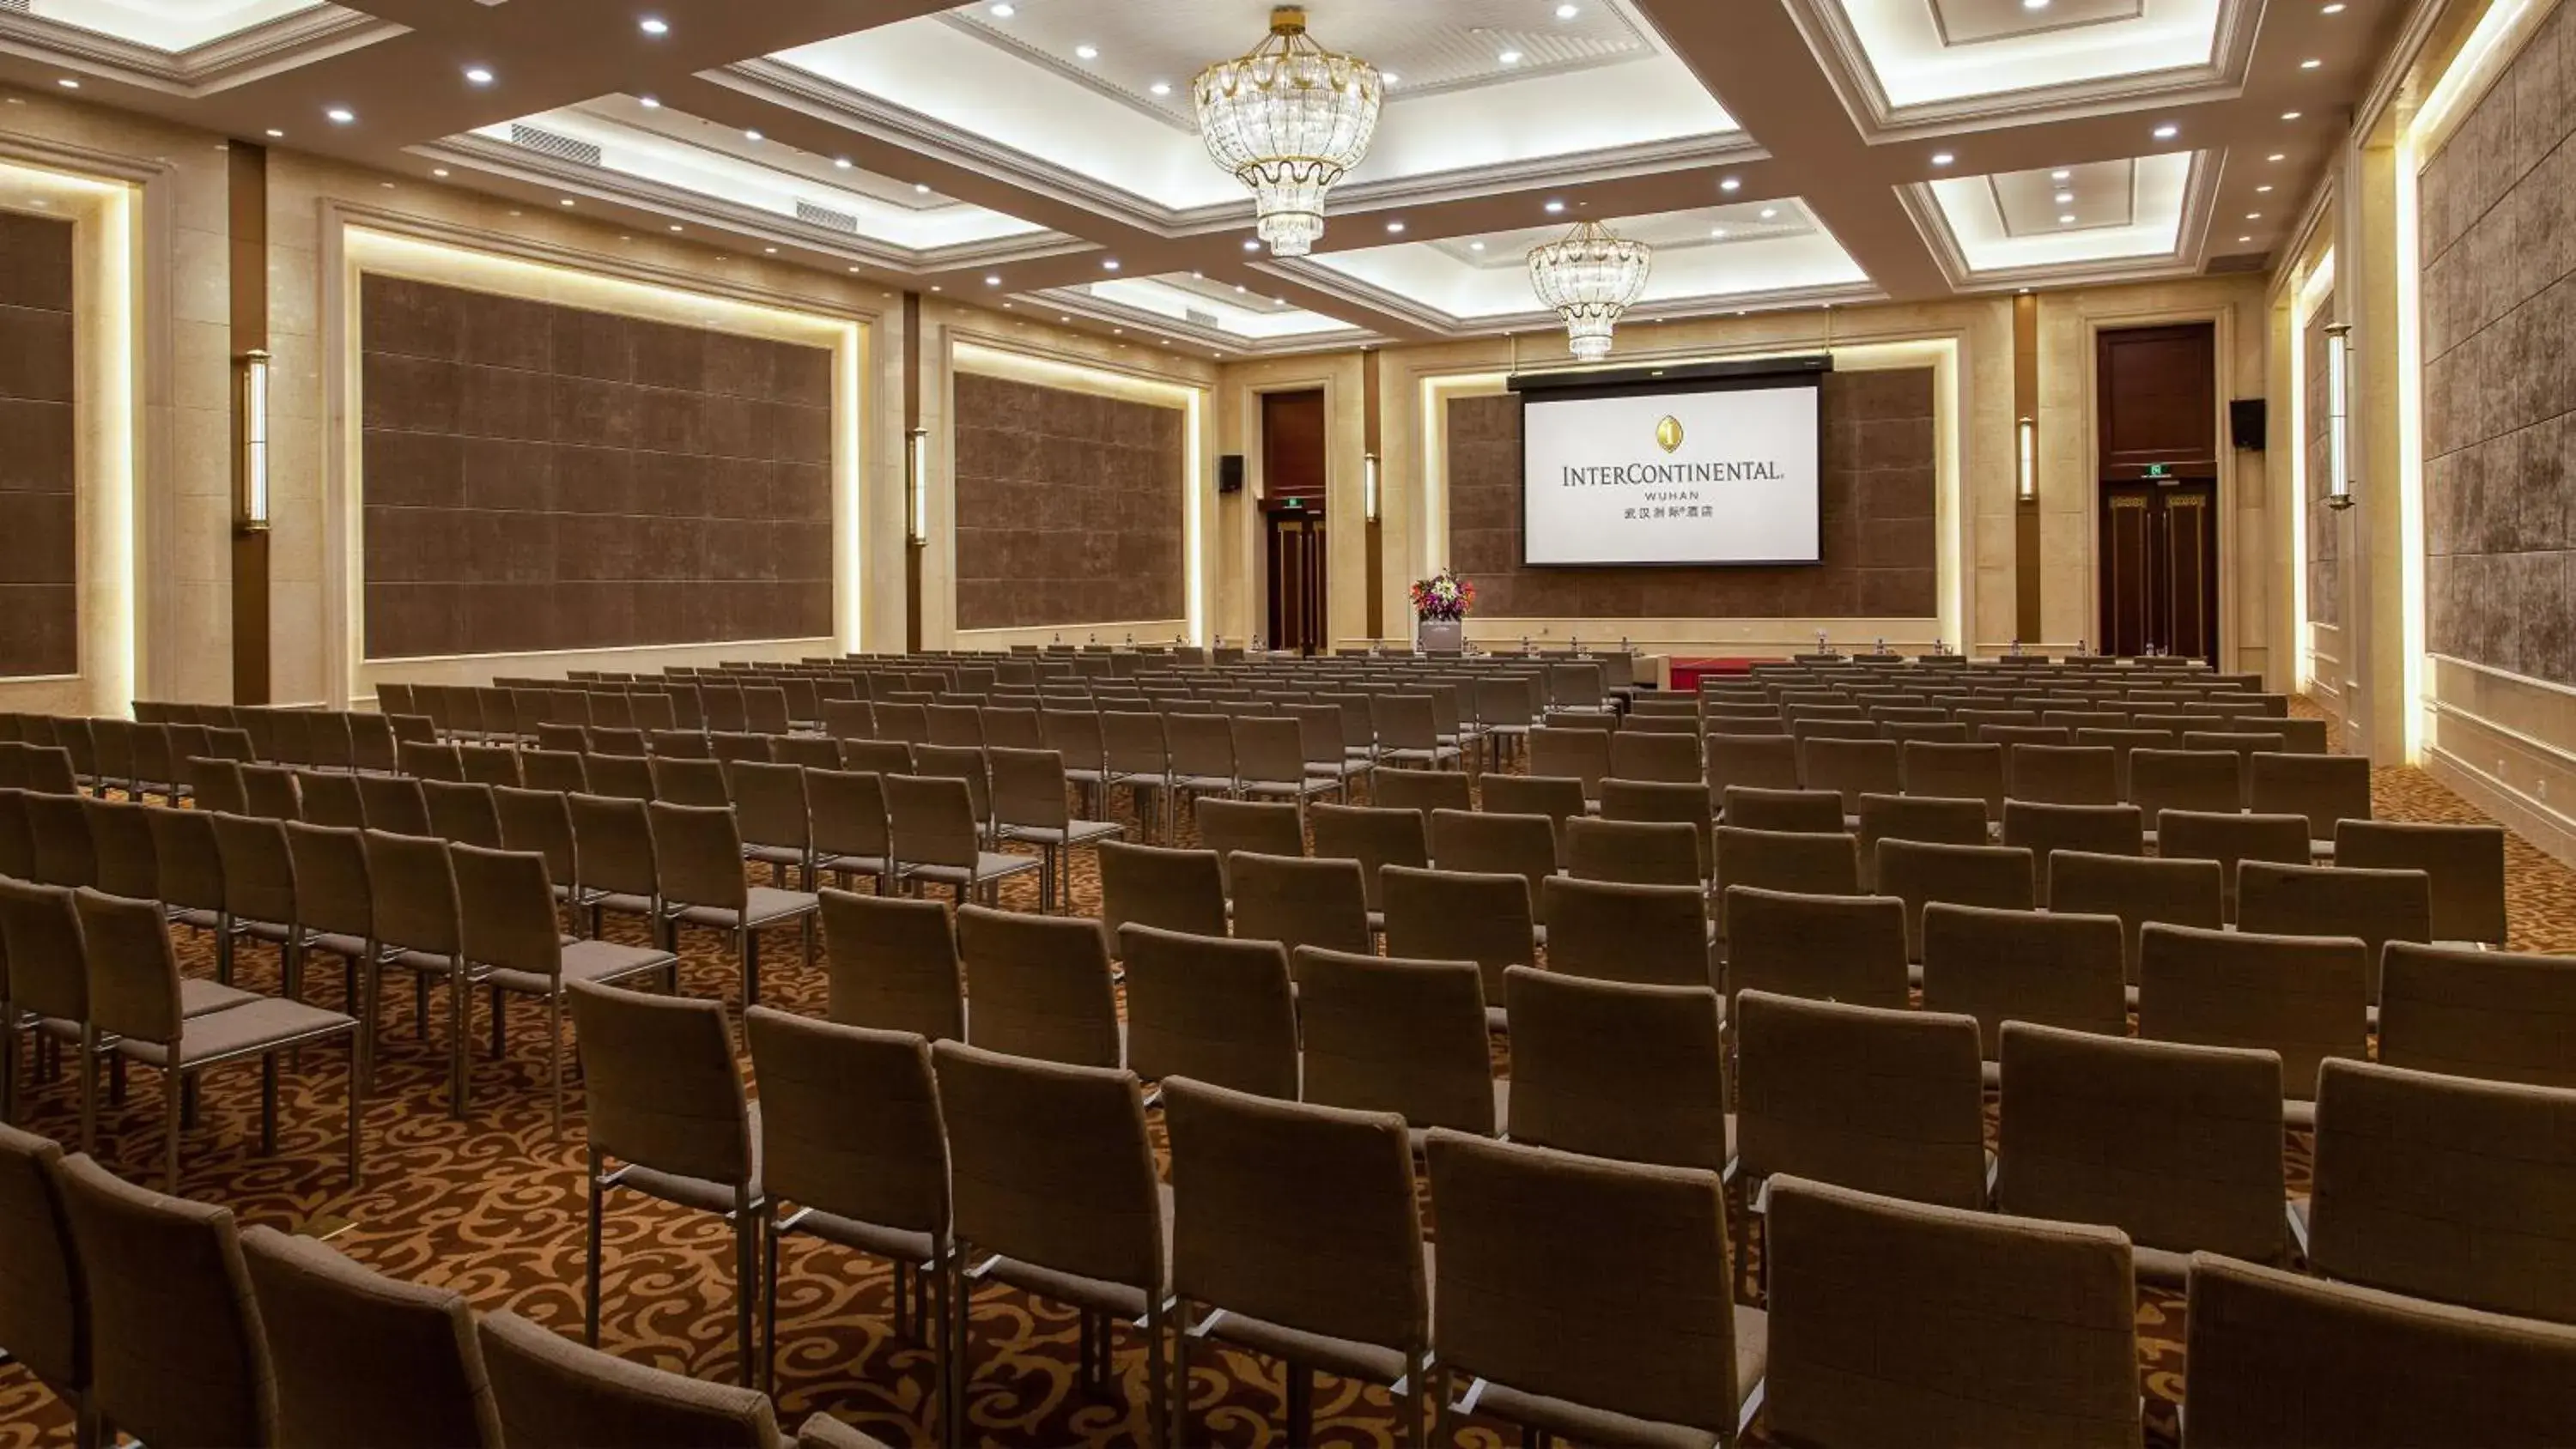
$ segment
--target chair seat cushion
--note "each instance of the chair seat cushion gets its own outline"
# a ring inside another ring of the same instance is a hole
[[[206,980],[183,977],[180,983],[180,1003],[182,1018],[192,1018],[230,1009],[265,999],[260,994]]]
[[[670,967],[678,959],[667,951],[594,940],[567,941],[561,948],[561,980],[566,981],[609,982]],[[506,990],[538,996],[552,995],[556,979],[534,972],[495,968],[484,974],[485,983]]]
[[[186,1019],[178,1051],[178,1065],[183,1069],[216,1060],[352,1031],[356,1022],[348,1015],[278,998],[261,999]],[[147,1066],[167,1065],[170,1055],[164,1044],[127,1038],[120,1042],[118,1050]]]

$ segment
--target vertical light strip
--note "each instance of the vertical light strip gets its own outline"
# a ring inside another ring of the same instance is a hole
[[[855,652],[862,648],[866,585],[870,574],[864,552],[866,459],[862,450],[870,431],[861,423],[862,378],[870,365],[874,331],[854,323],[844,326],[837,350],[838,385],[836,391],[835,446],[838,458],[835,481],[837,529],[835,556],[836,586],[841,592],[838,652]]]
[[[2395,197],[2397,312],[2398,475],[2401,545],[2399,557],[2402,624],[2404,758],[2410,763],[2420,763],[2424,736],[2426,627],[2424,605],[2422,350],[2420,314],[2418,159],[2412,125],[2400,138],[2396,160]]]
[[[929,536],[928,504],[929,476],[928,433],[925,427],[913,427],[908,434],[906,464],[906,500],[909,541],[915,544],[927,544]]]
[[[2017,419],[2016,430],[2017,462],[2017,490],[2019,498],[2025,502],[2035,501],[2036,445],[2036,420],[2028,415]]]
[[[1204,574],[1205,554],[1203,489],[1209,484],[1201,453],[1202,413],[1207,391],[1194,388],[1187,393],[1185,401],[1185,510],[1186,624],[1192,644],[1204,644],[1207,639],[1204,604],[1205,586]]]
[[[2292,589],[2288,606],[2293,626],[2293,665],[2298,688],[2304,693],[2314,684],[2315,672],[2313,625],[2309,617],[2308,544],[2309,533],[2308,472],[2309,425],[2305,415],[2307,371],[2307,325],[2320,307],[2332,304],[2336,254],[2329,248],[2299,283],[2292,304],[2289,399],[2291,447],[2289,505]]]
[[[135,563],[135,515],[140,490],[135,451],[137,406],[134,348],[136,289],[133,256],[135,191],[116,185],[103,194],[98,215],[102,285],[99,291],[107,377],[113,380],[105,404],[107,426],[99,431],[104,441],[99,502],[117,613],[96,636],[106,641],[106,655],[92,681],[95,708],[114,716],[128,715],[136,689],[136,663],[141,622]]]

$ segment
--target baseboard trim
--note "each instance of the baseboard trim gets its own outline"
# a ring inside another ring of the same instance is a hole
[[[2576,820],[2549,804],[2507,784],[2436,744],[2427,748],[2423,763],[2426,773],[2548,855],[2576,867]]]

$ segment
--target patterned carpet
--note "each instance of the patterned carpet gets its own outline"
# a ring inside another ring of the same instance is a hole
[[[332,1243],[357,1260],[396,1277],[457,1288],[481,1308],[505,1308],[574,1336],[580,1332],[583,1220],[580,1095],[576,1078],[562,1141],[549,1132],[542,1017],[524,1005],[513,1013],[506,1056],[492,1061],[478,1003],[471,1121],[455,1122],[444,1111],[442,1038],[415,1036],[408,991],[389,989],[378,1090],[365,1115],[366,1182],[352,1193],[341,1174],[347,1060],[339,1048],[311,1050],[285,1077],[278,1153],[257,1155],[258,1073],[244,1066],[208,1078],[200,1120],[183,1145],[183,1192],[232,1206],[244,1219],[290,1229],[346,1221]],[[811,1241],[790,1245],[780,1287],[779,1419],[789,1426],[822,1409],[893,1443],[930,1443],[928,1351],[892,1334],[890,1270],[883,1263]],[[733,1382],[731,1233],[718,1219],[618,1194],[608,1214],[603,1344],[628,1359]],[[974,1442],[1001,1445],[1128,1444],[1142,1441],[1143,1345],[1121,1335],[1110,1397],[1095,1397],[1077,1385],[1075,1315],[996,1286],[976,1294],[968,1425]],[[1200,1349],[1191,1386],[1193,1443],[1268,1447],[1284,1440],[1284,1383],[1278,1363],[1232,1349]],[[2509,897],[2517,949],[2576,951],[2576,874],[2517,839],[2509,846]],[[2180,1297],[2146,1289],[2139,1306],[2141,1386],[2149,1401],[2149,1444],[2175,1444],[2184,1337]],[[102,1110],[102,1155],[115,1170],[157,1187],[161,1145],[157,1082],[140,1072],[128,1104]],[[1315,1442],[1343,1445],[1396,1442],[1386,1392],[1323,1376],[1314,1393]],[[0,1449],[70,1442],[69,1419],[22,1368],[0,1368]],[[2472,821],[2483,817],[2417,770],[2386,769],[2375,778],[2376,811],[2386,819]],[[777,932],[764,959],[764,1000],[818,1016],[824,1003],[823,973],[798,966],[792,932]],[[682,988],[694,996],[733,998],[739,976],[709,936],[687,943]],[[76,1094],[68,1075],[34,1092],[29,1127],[67,1140],[77,1136]],[[1493,1449],[1518,1437],[1496,1422],[1464,1419],[1455,1443]],[[1097,911],[1098,880],[1085,859],[1070,873],[1077,905]],[[245,984],[276,990],[275,956],[246,956]],[[2305,1189],[2307,1142],[2292,1134],[2291,1190]],[[211,975],[211,951],[194,941],[182,945],[190,972]],[[316,1000],[337,1006],[338,972],[314,972]],[[1007,904],[1034,908],[1033,876],[1008,887]]]

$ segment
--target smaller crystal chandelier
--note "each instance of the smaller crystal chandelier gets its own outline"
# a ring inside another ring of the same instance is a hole
[[[1324,50],[1306,34],[1303,8],[1283,6],[1273,11],[1270,36],[1246,55],[1209,66],[1192,83],[1193,104],[1203,141],[1212,158],[1251,189],[1257,202],[1257,233],[1276,256],[1305,255],[1323,231],[1324,193],[1366,156],[1383,100],[1383,80],[1377,68],[1363,59]]]
[[[1526,259],[1535,295],[1565,318],[1572,355],[1580,361],[1596,361],[1609,355],[1616,320],[1641,296],[1650,272],[1653,249],[1641,242],[1620,239],[1600,223],[1588,221],[1576,225],[1564,238],[1533,248]]]

